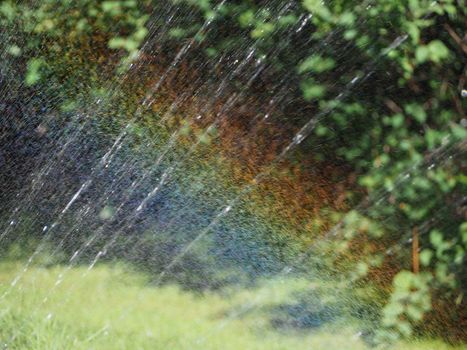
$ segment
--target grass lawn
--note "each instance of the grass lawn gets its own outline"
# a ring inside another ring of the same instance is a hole
[[[36,267],[30,268],[12,289],[9,284],[21,270],[22,263],[2,263],[0,267],[0,347],[7,349],[113,349],[309,349],[337,350],[354,349],[369,349],[362,339],[356,335],[356,329],[344,324],[336,324],[304,332],[278,331],[271,326],[270,315],[263,311],[263,307],[277,305],[284,301],[288,294],[285,288],[264,286],[255,290],[245,290],[228,293],[200,295],[185,291],[173,285],[160,288],[149,287],[144,276],[121,267],[98,266],[90,272],[83,268],[73,268],[68,271],[63,267],[44,268]],[[454,349],[440,342],[404,343],[394,345],[394,349],[424,349],[443,350]],[[255,308],[239,317],[231,316],[249,302],[257,301],[261,295],[261,307]],[[61,273],[63,277],[62,282],[56,285]],[[302,282],[296,281],[297,286]]]

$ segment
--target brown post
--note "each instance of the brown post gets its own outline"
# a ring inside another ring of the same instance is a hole
[[[412,257],[413,273],[418,274],[420,269],[419,256],[419,240],[418,231],[416,227],[412,229]]]

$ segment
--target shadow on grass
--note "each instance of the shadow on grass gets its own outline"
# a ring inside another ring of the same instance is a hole
[[[283,331],[298,330],[305,330],[316,329],[324,325],[337,321],[342,315],[340,310],[342,306],[339,302],[327,303],[323,302],[318,292],[299,293],[291,302],[271,307],[268,312],[271,314],[271,326],[276,329]]]

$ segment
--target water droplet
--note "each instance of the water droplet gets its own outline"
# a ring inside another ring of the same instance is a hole
[[[79,250],[76,250],[73,255],[70,259],[70,262],[74,260],[78,254],[79,252]]]
[[[358,332],[353,335],[353,339],[356,340],[361,337],[363,333],[361,332],[363,331],[360,331]]]
[[[294,138],[294,142],[297,144],[301,143],[303,141],[304,137],[304,135],[300,133],[298,133]]]

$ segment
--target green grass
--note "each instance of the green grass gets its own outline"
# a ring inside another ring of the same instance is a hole
[[[0,294],[9,291],[0,301],[0,341],[5,349],[132,349],[313,349],[360,350],[369,349],[360,338],[354,336],[356,330],[343,324],[321,327],[317,330],[304,332],[280,332],[271,328],[270,315],[264,311],[267,306],[278,305],[289,297],[288,290],[304,288],[304,281],[290,281],[286,284],[264,285],[254,290],[231,291],[221,294],[196,294],[182,290],[175,286],[156,288],[148,286],[144,276],[121,267],[98,266],[89,273],[83,268],[74,268],[66,272],[62,283],[54,287],[59,275],[65,271],[64,267],[45,268],[35,267],[28,270],[13,289],[9,285],[21,269],[21,263],[2,263],[0,267]],[[393,349],[407,349],[442,350],[455,349],[439,342],[426,343],[398,344]],[[262,301],[261,306],[239,317],[228,317],[243,305],[256,301],[259,296]]]

